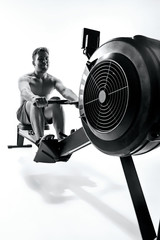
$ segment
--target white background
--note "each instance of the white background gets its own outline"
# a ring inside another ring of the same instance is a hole
[[[50,49],[50,66],[49,73],[61,79],[65,85],[71,88],[78,94],[82,74],[87,59],[82,53],[81,47],[83,27],[101,31],[101,44],[115,37],[126,36],[130,37],[139,34],[154,38],[160,39],[160,0],[136,0],[132,1],[126,0],[96,0],[67,1],[57,0],[0,0],[0,42],[1,92],[0,96],[1,106],[1,113],[0,124],[1,128],[0,147],[1,152],[0,169],[0,239],[7,240],[47,240],[87,240],[108,239],[137,240],[141,239],[137,222],[119,159],[115,157],[104,155],[91,145],[75,153],[68,163],[46,164],[37,164],[32,161],[36,152],[36,147],[29,149],[20,149],[8,150],[6,145],[16,143],[16,128],[17,122],[15,113],[19,105],[19,96],[17,81],[21,75],[32,71],[31,54],[36,47],[45,46]],[[160,174],[159,149],[139,157],[135,157],[135,162],[149,208],[156,229],[157,231],[160,215],[160,209],[159,205],[160,199],[159,188]],[[73,107],[65,106],[66,116],[66,134],[72,128],[79,128],[81,124],[79,118],[78,110]]]

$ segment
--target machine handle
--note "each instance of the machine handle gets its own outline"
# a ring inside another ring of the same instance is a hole
[[[78,107],[78,103],[80,102],[76,101],[72,101],[64,99],[51,99],[46,102],[49,104],[56,104],[54,103],[58,104],[56,103],[60,104],[64,104],[75,105],[77,107]],[[36,106],[36,102],[32,105]]]
[[[56,99],[50,99],[49,101],[48,99],[48,104],[55,104],[53,103],[63,104],[76,105],[78,105],[78,101],[71,101],[64,99],[66,100]]]

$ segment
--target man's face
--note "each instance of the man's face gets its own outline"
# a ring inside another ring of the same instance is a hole
[[[48,69],[49,65],[49,55],[48,53],[44,51],[41,51],[37,53],[35,57],[35,61],[34,59],[33,64],[34,66],[36,71],[39,72],[45,73]]]

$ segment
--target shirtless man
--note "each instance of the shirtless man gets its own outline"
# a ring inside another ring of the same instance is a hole
[[[61,81],[55,77],[54,77],[47,73],[49,65],[49,52],[47,48],[38,48],[33,51],[32,57],[32,61],[34,68],[34,72],[23,76],[20,78],[18,83],[21,96],[21,105],[17,112],[17,117],[20,122],[24,124],[31,124],[33,130],[35,134],[36,140],[36,144],[38,145],[40,141],[44,134],[44,129],[45,123],[53,124],[56,131],[57,138],[61,139],[60,132],[64,133],[64,116],[62,108],[59,104],[54,104],[48,105],[47,101],[48,101],[53,90],[56,89],[65,99],[73,101],[78,101],[77,95],[71,90],[65,87]]]

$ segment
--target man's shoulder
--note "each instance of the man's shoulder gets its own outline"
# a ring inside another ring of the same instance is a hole
[[[47,73],[47,79],[54,84],[58,81],[60,80],[56,77],[52,75]]]
[[[29,73],[25,74],[21,76],[20,75],[19,81],[22,80],[27,80],[28,78],[28,80],[35,75],[33,74],[35,73]]]
[[[56,77],[48,73],[47,74],[47,78],[52,81],[56,81],[58,79]]]

